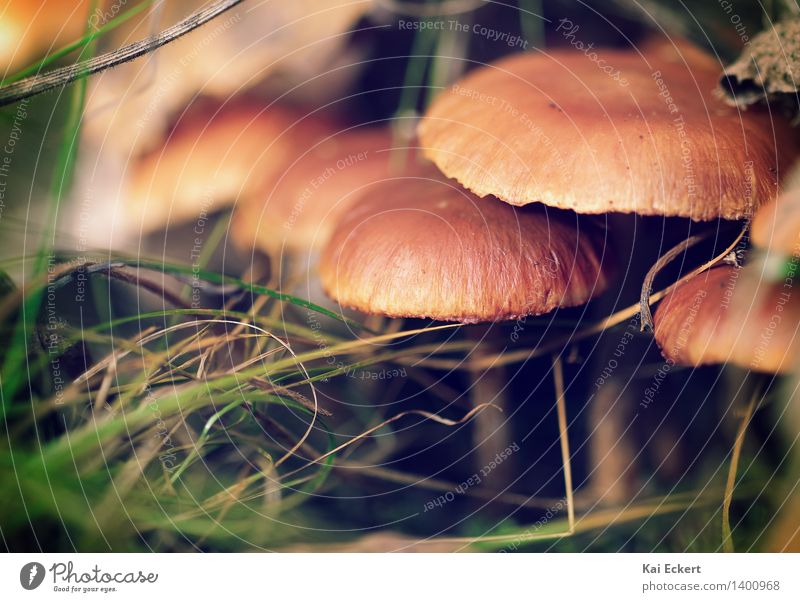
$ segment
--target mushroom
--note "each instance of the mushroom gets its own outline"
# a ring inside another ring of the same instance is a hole
[[[727,265],[716,267],[693,277],[675,289],[662,300],[654,316],[656,340],[667,360],[677,365],[694,366],[729,363],[757,372],[782,373],[795,368],[797,355],[800,350],[800,302],[792,297],[795,272],[776,282],[758,282],[763,268],[757,264],[751,264],[743,268]]]
[[[776,195],[778,175],[797,150],[787,123],[763,110],[737,111],[712,94],[719,73],[709,60],[699,60],[696,52],[684,54],[692,63],[664,56],[663,44],[644,56],[632,51],[599,49],[586,53],[566,50],[511,55],[493,64],[476,69],[435,100],[418,128],[425,154],[446,174],[480,196],[492,195],[520,207],[536,201],[582,213],[633,212],[643,215],[680,216],[697,220],[738,219],[752,215],[753,209]]]
[[[317,124],[306,128],[315,130],[315,134],[297,142],[298,156],[262,185],[258,194],[250,196],[237,205],[232,223],[233,239],[249,248],[260,248],[275,256],[285,253],[301,255],[317,251],[326,241],[333,226],[357,198],[364,187],[389,177],[393,172],[391,162],[393,148],[389,129],[374,127],[341,128],[312,116],[304,119]],[[290,130],[288,136],[295,138],[294,132]]]
[[[324,290],[342,305],[367,313],[469,323],[494,322],[547,313],[557,308],[584,304],[607,287],[609,278],[603,264],[603,234],[595,227],[578,219],[575,214],[535,207],[519,210],[493,199],[482,200],[435,175],[383,181],[371,187],[335,228],[320,260],[320,276]]]
[[[320,106],[341,97],[345,88],[358,74],[360,53],[349,45],[353,28],[360,18],[374,7],[372,0],[293,0],[289,2],[252,2],[226,12],[203,29],[173,41],[158,50],[157,60],[134,61],[97,75],[90,80],[91,91],[87,96],[87,112],[94,117],[84,125],[89,139],[103,144],[105,153],[122,153],[126,157],[132,148],[137,152],[158,138],[168,116],[180,110],[201,94],[221,101],[245,93],[285,98],[289,92],[295,102]],[[151,36],[196,12],[204,3],[195,1],[158,2],[158,11],[150,11],[145,18],[132,20],[109,34],[114,47]],[[113,4],[117,9],[128,8],[123,0]],[[104,23],[108,17],[103,17],[98,24]]]
[[[306,128],[296,128],[291,136],[286,133],[300,119],[293,111],[274,105],[267,107],[263,104],[246,98],[238,98],[221,106],[210,101],[189,109],[159,147],[153,149],[134,162],[125,207],[128,218],[145,231],[196,218],[200,212],[210,213],[224,208],[262,188],[263,182],[274,180],[295,153],[296,141],[293,136],[307,136]]]
[[[80,37],[87,23],[88,2],[84,0],[69,2],[46,0],[35,2],[28,0],[11,0],[4,3],[0,16],[0,72],[4,77],[26,66],[37,58],[43,58],[48,53],[58,49],[61,45]]]
[[[783,190],[775,202],[763,206],[756,213],[752,222],[750,234],[752,242],[757,246],[772,251],[772,255],[785,256],[800,256],[800,167],[793,169],[792,175],[788,177]]]
[[[582,305],[605,290],[609,283],[602,233],[598,227],[580,220],[576,214],[539,206],[519,210],[492,198],[481,200],[433,172],[395,180],[389,180],[370,186],[333,231],[327,245],[322,249],[319,269],[323,289],[340,304],[370,314],[474,323],[495,322],[543,314],[560,307]],[[507,381],[499,368],[481,369],[476,365],[480,352],[475,348],[467,362],[473,382],[470,392],[474,408],[488,401],[503,410]],[[493,412],[476,416],[477,426],[473,435],[479,463],[489,461],[507,442],[507,422]],[[564,458],[568,497],[571,501],[567,454]],[[563,452],[566,448],[566,422],[561,431]],[[495,477],[506,483],[511,482],[502,472]],[[558,397],[559,409],[563,417],[563,399]]]

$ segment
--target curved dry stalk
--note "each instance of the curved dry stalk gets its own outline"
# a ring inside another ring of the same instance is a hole
[[[401,412],[362,432],[346,442],[334,448],[312,460],[300,467],[284,475],[284,479],[320,462],[361,440],[380,429],[391,424],[404,417],[413,415],[420,416],[446,426],[457,426],[468,421],[474,416],[485,409],[490,408],[500,411],[501,410],[489,402],[476,406],[459,419],[455,420],[444,418],[434,413],[423,410],[409,410]]]
[[[730,509],[732,501],[739,461],[744,441],[746,430],[757,407],[760,398],[758,386],[746,407],[739,426],[732,451],[723,500],[722,511],[722,544],[724,552],[731,553],[735,552],[730,524]]]
[[[709,236],[711,231],[690,237],[672,248],[657,261],[648,272],[643,282],[640,300],[641,331],[653,330],[653,321],[650,306],[653,302],[651,298],[652,284],[657,274],[669,263],[682,252]],[[736,239],[721,253],[708,262],[691,272],[685,277],[681,278],[678,282],[683,282],[688,278],[703,272],[720,262],[731,253],[740,242],[748,229],[749,225],[745,224]]]
[[[7,105],[18,101],[68,84],[85,77],[132,60],[151,52],[177,39],[210,21],[219,15],[241,3],[244,0],[218,0],[199,10],[185,19],[154,36],[135,42],[121,48],[78,63],[41,74],[32,76],[0,88],[0,106]]]
[[[708,237],[711,231],[698,235],[693,235],[676,245],[659,258],[647,273],[643,281],[640,298],[640,332],[652,331],[653,325],[652,314],[650,308],[650,297],[652,293],[652,285],[655,278],[661,270],[680,254]]]

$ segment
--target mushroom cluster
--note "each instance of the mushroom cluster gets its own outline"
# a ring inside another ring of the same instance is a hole
[[[613,262],[607,241],[614,233],[586,214],[630,213],[695,220],[749,220],[756,214],[752,236],[757,245],[777,245],[786,256],[797,255],[797,188],[788,189],[776,203],[781,177],[799,152],[790,124],[764,108],[737,109],[714,94],[720,70],[715,60],[691,44],[654,39],[635,50],[601,50],[603,63],[614,67],[614,78],[593,56],[573,49],[518,53],[473,70],[436,98],[418,126],[418,140],[399,144],[388,127],[350,125],[322,110],[305,115],[280,106],[236,101],[203,118],[205,126],[174,131],[167,145],[141,160],[134,180],[142,198],[180,218],[203,189],[236,205],[232,226],[233,238],[242,245],[275,254],[319,255],[318,271],[323,290],[342,306],[371,314],[473,323],[511,320],[587,303],[609,287]],[[739,268],[727,266],[703,273],[666,296],[655,316],[655,337],[668,360],[691,365],[730,362],[768,371],[788,370],[799,315],[781,303],[781,336],[771,338],[757,364],[746,353],[753,350],[747,328],[769,327],[765,299],[728,294]]]
[[[783,117],[758,108],[743,112],[724,103],[713,93],[720,70],[713,59],[685,42],[675,45],[656,40],[643,45],[640,51],[603,50],[603,64],[613,65],[620,77],[610,77],[590,56],[572,51],[517,54],[475,70],[437,98],[418,128],[424,153],[446,174],[478,196],[496,198],[518,207],[538,203],[582,213],[618,212],[704,220],[748,220],[756,214],[753,236],[756,243],[778,245],[786,256],[798,255],[797,189],[790,189],[774,204],[780,178],[797,155],[796,137]],[[718,267],[687,282],[663,300],[655,318],[655,337],[668,361],[694,366],[706,363],[734,363],[758,371],[778,372],[790,369],[797,349],[798,301],[791,298],[794,270],[790,261],[787,276],[776,283],[762,284],[754,266],[749,266],[738,286],[735,282],[739,267]]]

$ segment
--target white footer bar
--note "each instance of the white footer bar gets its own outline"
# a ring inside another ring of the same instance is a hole
[[[800,556],[764,554],[716,555],[690,554],[253,554],[0,554],[0,600],[86,599],[123,601],[162,600],[237,600],[239,596],[255,596],[262,600],[389,601],[416,602],[443,599],[460,602],[499,600],[538,600],[568,594],[570,599],[629,601],[633,600],[768,600],[800,600]]]

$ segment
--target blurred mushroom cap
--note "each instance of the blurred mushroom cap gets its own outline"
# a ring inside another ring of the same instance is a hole
[[[582,213],[635,212],[644,215],[681,216],[699,220],[743,218],[776,194],[778,172],[797,151],[787,123],[758,109],[741,112],[724,104],[713,92],[719,71],[710,59],[700,60],[696,51],[668,53],[663,43],[651,46],[650,55],[611,49],[571,50],[517,54],[476,69],[435,100],[419,126],[419,135],[424,151],[444,173],[480,196],[493,195],[517,207],[536,201]]]
[[[5,76],[25,67],[66,43],[81,37],[89,19],[87,12],[89,4],[88,0],[75,0],[68,2],[49,0],[40,0],[36,2],[29,0],[6,0],[0,8],[0,74]]]
[[[262,188],[265,181],[272,181],[294,155],[296,141],[287,133],[301,118],[294,111],[275,105],[270,106],[244,98],[237,98],[221,105],[214,102],[202,102],[186,111],[177,124],[165,137],[161,146],[134,160],[130,168],[130,182],[125,208],[127,216],[145,231],[196,219],[201,212],[210,213],[224,208]]]
[[[800,256],[800,167],[795,167],[792,172],[791,177],[787,179],[785,188],[774,202],[762,206],[756,213],[752,222],[750,234],[752,242],[759,247],[772,250],[775,254],[787,256]]]
[[[674,290],[662,300],[654,315],[655,337],[665,359],[680,365],[693,366],[729,363],[758,372],[779,373],[795,368],[800,338],[800,302],[792,298],[793,278],[777,282],[760,282],[761,270],[756,264],[740,268],[727,265],[714,268],[692,278]]]
[[[127,153],[132,146],[137,153],[156,144],[168,119],[199,95],[210,96],[220,101],[254,90],[272,98],[290,93],[299,102],[315,102],[319,106],[340,94],[343,87],[358,74],[359,61],[346,47],[351,32],[359,18],[373,8],[373,0],[294,0],[282,2],[246,2],[227,11],[204,26],[166,45],[147,57],[98,74],[91,79],[87,103],[88,120],[83,134],[93,141],[102,140],[106,150]],[[172,0],[160,3],[145,15],[126,24],[111,35],[114,46],[121,46],[151,36],[184,19],[204,6],[206,0]]]
[[[434,173],[429,177],[417,176],[384,181],[371,187],[334,230],[320,257],[320,275],[324,291],[344,306],[369,313],[471,323],[509,320],[524,316],[544,314],[556,308],[583,304],[604,290],[609,282],[603,262],[603,232],[578,218],[577,214],[541,207],[518,209],[492,198],[482,200]]]
[[[405,149],[392,149],[392,137],[389,129],[378,127],[360,127],[350,128],[309,115],[303,119],[307,129],[316,131],[314,136],[298,136],[292,128],[287,135],[297,143],[297,155],[278,173],[268,181],[264,182],[258,193],[237,204],[232,224],[233,237],[237,243],[252,248],[259,248],[271,253],[283,251],[300,252],[316,251],[326,242],[331,231],[341,216],[358,198],[366,186],[384,180],[397,171],[392,166],[393,159],[409,162]]]

